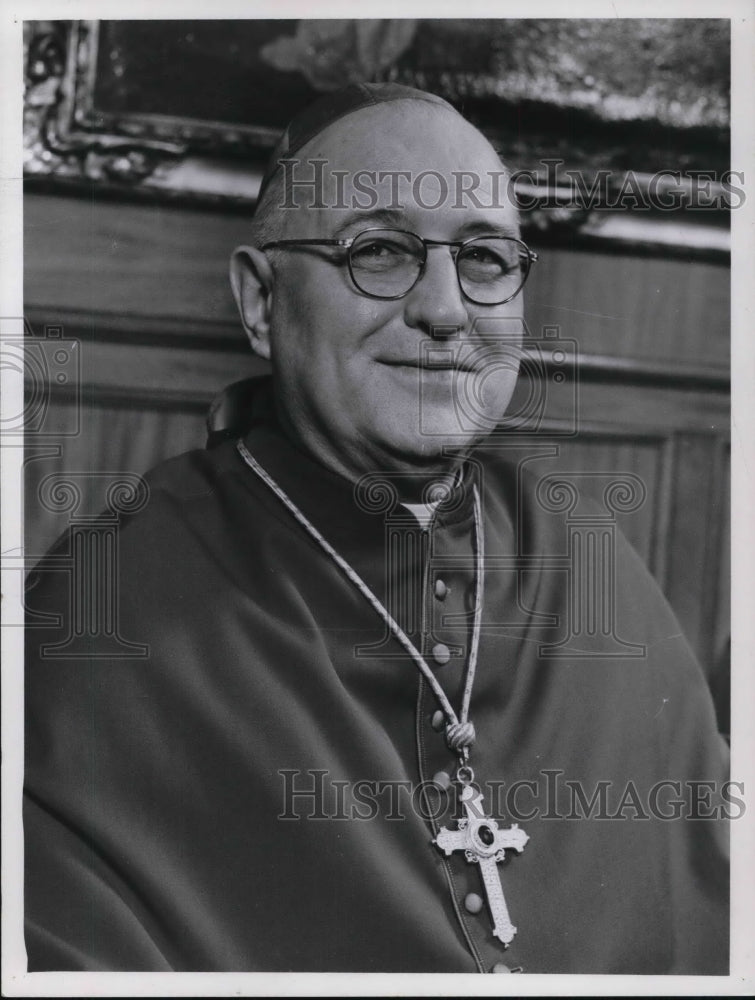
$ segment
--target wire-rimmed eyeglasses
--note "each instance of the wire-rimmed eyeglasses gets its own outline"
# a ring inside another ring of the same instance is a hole
[[[283,239],[265,243],[261,249],[331,246],[346,248],[350,276],[357,289],[370,297],[381,299],[398,299],[408,294],[421,278],[425,270],[428,247],[448,246],[456,249],[454,260],[460,288],[465,297],[473,303],[483,305],[500,305],[513,299],[524,286],[532,264],[539,258],[524,242],[514,237],[498,235],[477,236],[463,241],[441,241],[423,238],[412,232],[392,229],[370,228],[353,237],[340,239]]]

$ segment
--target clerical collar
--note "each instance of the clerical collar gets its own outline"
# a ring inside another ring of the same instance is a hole
[[[427,530],[431,524],[437,507],[441,501],[437,501],[433,503],[426,504],[422,503],[402,503],[402,506],[411,513],[416,519],[419,525],[423,530]]]
[[[426,502],[415,503],[401,502],[401,506],[414,515],[420,527],[423,531],[429,529],[435,515],[437,509],[446,497],[440,495],[437,500]],[[463,484],[463,473],[461,468],[457,468],[450,489],[455,490],[462,488]]]

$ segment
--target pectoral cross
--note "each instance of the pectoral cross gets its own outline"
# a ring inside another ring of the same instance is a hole
[[[528,835],[515,824],[507,829],[499,829],[495,819],[486,817],[481,792],[466,783],[460,796],[467,816],[458,820],[458,829],[441,828],[434,842],[447,856],[457,850],[464,850],[467,861],[479,864],[494,928],[493,932],[506,946],[513,940],[517,929],[512,923],[507,909],[497,865],[505,856],[505,849],[511,848],[521,853],[529,839]]]

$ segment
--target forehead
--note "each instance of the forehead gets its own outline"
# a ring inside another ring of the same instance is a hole
[[[360,219],[369,224],[374,213],[388,210],[406,225],[424,229],[426,237],[479,223],[509,230],[517,227],[516,211],[510,199],[507,173],[489,141],[473,126],[454,111],[421,101],[402,100],[355,111],[329,126],[296,153],[284,171],[289,232],[325,235]]]

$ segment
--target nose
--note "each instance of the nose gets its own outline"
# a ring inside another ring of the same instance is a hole
[[[454,336],[466,327],[469,316],[466,303],[459,286],[453,254],[450,247],[429,245],[427,249],[427,258],[423,274],[405,299],[405,322],[411,327],[419,329],[435,338],[445,338]]]

